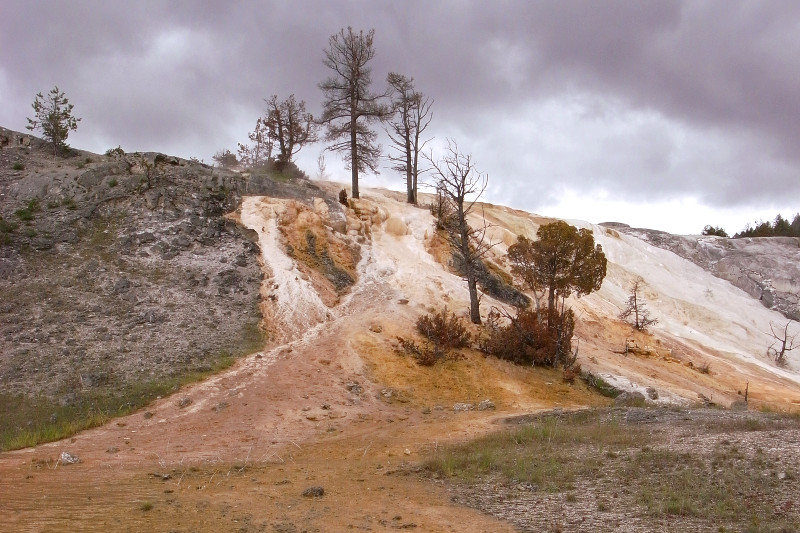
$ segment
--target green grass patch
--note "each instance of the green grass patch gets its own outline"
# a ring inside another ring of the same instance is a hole
[[[622,474],[625,478],[637,480],[639,502],[651,516],[677,516],[710,517],[719,522],[742,522],[749,518],[748,508],[759,513],[769,512],[767,506],[763,509],[753,509],[754,502],[764,503],[761,495],[774,493],[783,482],[769,472],[769,465],[775,466],[769,460],[753,461],[734,448],[718,446],[706,457],[691,453],[677,453],[664,450],[643,450],[629,461]]]
[[[10,234],[16,230],[17,226],[15,223],[8,222],[0,216],[0,245],[10,244],[11,238]]]
[[[762,449],[738,445],[737,435],[774,427],[781,423],[786,427],[796,427],[796,421],[788,417],[777,421],[719,421],[719,427],[711,427],[706,431],[713,436],[724,426],[731,436],[703,448],[675,451],[651,425],[625,423],[626,411],[597,409],[568,415],[536,417],[515,428],[499,431],[472,441],[438,449],[424,464],[424,469],[435,476],[457,481],[465,487],[477,486],[514,487],[520,483],[532,483],[538,491],[564,493],[564,502],[576,504],[575,489],[601,495],[612,495],[613,500],[598,499],[598,511],[608,510],[610,500],[615,508],[625,508],[640,516],[672,525],[672,530],[682,530],[680,524],[715,524],[719,531],[799,531],[800,523],[797,513],[779,512],[774,509],[790,508],[796,473],[792,464],[786,464]],[[679,422],[691,430],[697,421]]]
[[[198,381],[233,365],[236,359],[233,355],[221,355],[212,364],[201,370],[195,370],[151,381],[124,384],[78,392],[72,400],[63,404],[46,397],[33,398],[22,395],[0,393],[0,450],[10,450],[28,447],[69,437],[82,430],[102,425],[112,418],[129,414],[147,405],[155,399],[177,392],[181,386]]]
[[[586,372],[581,375],[581,379],[590,387],[597,391],[600,394],[606,397],[615,398],[621,394],[621,391],[612,385],[608,383],[601,377],[590,372]]]
[[[443,450],[426,462],[425,468],[442,476],[472,481],[487,475],[497,475],[513,481],[531,483],[547,491],[558,492],[571,489],[576,479],[580,477],[595,477],[602,471],[606,455],[613,455],[637,443],[641,433],[638,429],[621,431],[617,421],[602,421],[595,411],[585,411],[563,417],[549,416],[509,431],[500,431],[470,442]],[[587,454],[585,449],[590,446],[603,451],[595,455]]]
[[[39,200],[35,198],[29,201],[24,208],[16,210],[14,214],[22,221],[28,222],[34,220],[34,213],[40,210]]]

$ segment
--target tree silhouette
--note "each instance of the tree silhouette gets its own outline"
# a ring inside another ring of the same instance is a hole
[[[390,115],[390,108],[382,102],[388,95],[370,92],[371,70],[368,65],[375,53],[373,45],[374,31],[356,33],[349,27],[331,36],[323,62],[334,74],[319,85],[324,94],[323,111],[320,122],[326,125],[326,140],[332,143],[327,149],[345,153],[345,162],[351,170],[352,188],[351,197],[359,198],[358,180],[360,172],[371,171],[376,174],[381,147],[376,141],[377,135],[369,126],[370,122],[384,119]]]
[[[55,155],[66,150],[68,146],[66,142],[69,132],[77,130],[77,124],[81,119],[73,116],[72,112],[74,107],[56,85],[45,97],[40,91],[32,104],[35,114],[35,118],[27,118],[28,124],[26,128],[32,131],[38,130],[42,132],[43,138],[51,143]]]
[[[266,100],[267,106],[267,115],[262,119],[266,128],[268,137],[272,144],[279,151],[276,157],[277,167],[279,171],[289,163],[294,155],[306,144],[315,142],[317,126],[311,113],[306,112],[305,101],[297,102],[293,94],[285,100],[279,101],[277,95],[273,95],[270,99]]]
[[[481,258],[492,246],[486,238],[486,225],[478,229],[472,228],[468,223],[467,218],[474,208],[475,204],[487,187],[488,175],[478,172],[471,155],[461,153],[455,141],[449,140],[445,155],[437,161],[430,155],[426,156],[431,165],[436,180],[438,197],[441,202],[440,217],[437,222],[452,247],[462,258],[464,274],[467,281],[470,299],[470,318],[472,323],[480,324],[481,320],[477,290],[477,268]]]
[[[421,172],[419,166],[421,153],[427,141],[421,139],[430,122],[432,101],[414,89],[413,79],[397,73],[390,73],[387,78],[392,92],[392,106],[394,117],[389,124],[388,133],[397,154],[388,156],[390,160],[395,163],[392,169],[405,174],[407,187],[407,203],[417,204],[418,177]]]

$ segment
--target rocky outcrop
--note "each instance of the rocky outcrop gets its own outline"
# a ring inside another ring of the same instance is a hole
[[[313,204],[313,197],[325,197],[314,184],[302,179],[278,183],[266,175],[222,171],[203,164],[154,152],[125,154],[120,148],[103,155],[73,150],[65,157],[55,157],[39,139],[0,128],[0,325],[0,394],[46,395],[64,404],[93,391],[118,389],[133,383],[162,380],[166,377],[213,368],[230,355],[254,351],[263,347],[260,304],[261,272],[256,234],[236,223],[235,212],[244,194],[267,194]],[[339,206],[334,199],[324,199],[323,205]]]
[[[31,136],[2,128],[0,126],[0,149],[11,147],[30,147],[31,143]]]
[[[792,237],[770,237],[733,239],[713,236],[678,236],[654,230],[631,228],[623,224],[602,224],[635,236],[655,246],[671,251],[677,255],[693,262],[718,277],[726,280],[760,301],[768,308],[781,312],[788,318],[800,321],[800,239]]]

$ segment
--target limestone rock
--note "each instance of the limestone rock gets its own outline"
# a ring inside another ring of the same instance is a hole
[[[404,221],[398,217],[394,216],[390,216],[386,221],[384,227],[386,232],[393,235],[398,236],[404,236],[409,233],[408,228]]]

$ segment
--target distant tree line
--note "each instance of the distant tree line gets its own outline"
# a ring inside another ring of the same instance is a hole
[[[796,214],[791,222],[784,218],[779,213],[772,222],[760,222],[753,226],[747,225],[744,230],[734,235],[734,238],[751,237],[774,237],[779,236],[800,237],[800,213]]]
[[[800,237],[800,212],[794,216],[791,222],[778,214],[772,222],[766,221],[761,221],[757,222],[752,226],[748,223],[743,230],[733,235],[733,238],[756,237]],[[716,226],[706,225],[702,231],[702,235],[725,237],[730,237],[723,228]]]

